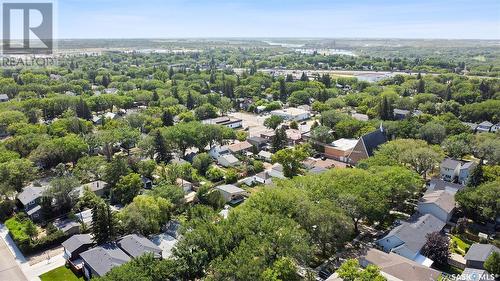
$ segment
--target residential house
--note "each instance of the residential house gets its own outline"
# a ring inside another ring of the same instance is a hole
[[[43,194],[49,187],[49,185],[36,186],[32,184],[31,185],[24,187],[22,192],[17,195],[17,201],[19,202],[26,213],[34,222],[40,219],[42,215],[42,209],[40,205],[39,205]]]
[[[314,167],[308,170],[308,173],[313,174],[320,174],[324,172],[328,171],[328,169],[321,167],[318,166]]]
[[[156,245],[145,237],[135,234],[131,234],[123,237],[117,241],[117,245],[127,254],[133,258],[136,258],[145,254],[148,253],[152,254],[155,258],[162,258],[162,250]]]
[[[373,156],[375,150],[381,145],[388,141],[385,131],[381,125],[379,129],[373,132],[363,135],[358,141],[356,145],[352,150],[348,157],[349,163],[355,165],[360,161],[369,157]]]
[[[290,121],[302,121],[306,120],[310,118],[310,112],[302,109],[296,108],[291,107],[291,108],[275,110],[271,111],[271,115],[283,117],[283,119]]]
[[[358,143],[358,140],[352,139],[348,139],[342,138],[331,143],[331,145],[325,145],[324,148],[324,153],[326,157],[334,159],[343,162],[349,162],[349,156]]]
[[[8,95],[4,94],[0,94],[0,102],[8,102],[9,100],[9,99]]]
[[[491,127],[490,131],[493,133],[495,133],[500,130],[500,122],[496,124]]]
[[[272,178],[269,174],[268,172],[264,171],[257,174],[252,177],[253,178],[253,182],[255,183],[268,185],[272,183]]]
[[[104,92],[107,94],[114,94],[118,92],[118,89],[114,88],[108,88],[104,89]]]
[[[240,163],[240,162],[234,155],[230,154],[226,154],[219,156],[217,159],[218,164],[224,167],[234,167],[239,165]]]
[[[271,140],[273,139],[275,135],[275,131],[274,130],[271,130],[263,132],[260,134],[260,137],[265,139],[269,141],[273,141]]]
[[[292,129],[287,129],[286,132],[287,140],[290,145],[295,145],[301,142],[303,138],[302,133],[300,130]]]
[[[63,256],[67,261],[71,261],[77,259],[79,259],[79,255],[85,251],[91,248],[94,244],[94,242],[91,234],[77,234],[72,236],[65,241],[61,245],[63,246],[64,252]]]
[[[202,121],[203,124],[208,124],[225,126],[232,129],[241,128],[242,126],[242,120],[240,119],[233,118],[226,116],[222,116],[224,117],[219,117],[211,119],[207,119]]]
[[[462,122],[462,124],[469,127],[472,132],[476,132],[478,125],[478,124],[466,122]]]
[[[446,223],[430,214],[426,214],[412,221],[404,222],[390,231],[386,236],[376,242],[387,252],[393,252],[404,257],[426,266],[432,265],[433,261],[420,254],[420,251],[425,244],[427,235],[434,232],[439,232],[442,230]]]
[[[251,152],[254,146],[247,141],[242,141],[244,142],[239,142],[228,146],[228,150],[232,153],[237,154],[242,154],[246,152]]]
[[[273,154],[271,152],[262,150],[263,151],[261,151],[257,154],[257,158],[259,159],[267,162],[271,162],[272,160],[272,158]]]
[[[370,248],[366,253],[359,258],[359,262],[362,267],[366,267],[369,265],[374,265],[378,267],[381,274],[388,280],[424,280],[429,281],[434,280],[440,280],[441,272],[422,265],[391,252],[387,253],[376,249]]]
[[[461,162],[450,158],[445,158],[447,159],[444,159],[440,166],[440,174],[441,178],[447,181],[453,182],[460,172]]]
[[[464,185],[453,183],[436,178],[432,178],[429,182],[427,186],[427,192],[433,191],[444,190],[450,193],[454,194],[465,187]]]
[[[223,155],[228,154],[230,154],[230,152],[227,146],[214,146],[209,150],[208,154],[214,159],[216,159]]]
[[[80,223],[85,224],[87,228],[91,228],[92,226],[92,209],[88,209],[81,212],[75,214],[75,216],[79,224]]]
[[[484,263],[489,256],[494,252],[500,253],[500,249],[494,245],[488,244],[484,244],[474,243],[469,249],[464,257],[466,261],[466,267],[471,268],[480,269],[484,269]]]
[[[175,220],[171,220],[166,224],[164,228],[165,230],[165,234],[167,234],[175,238],[179,238],[180,236],[180,229],[181,225],[180,222],[179,222]]]
[[[352,113],[351,116],[352,117],[357,120],[360,121],[361,121],[365,122],[369,120],[369,116],[365,114],[356,113]]]
[[[54,226],[65,234],[68,235],[72,235],[79,234],[81,225],[79,222],[69,219],[56,219],[53,223]]]
[[[80,197],[83,196],[84,190],[87,189],[96,194],[97,196],[102,197],[104,196],[107,189],[107,183],[101,180],[97,180],[99,181],[95,181],[88,183],[84,184],[77,188]]]
[[[175,247],[178,241],[176,238],[166,233],[161,233],[163,234],[156,235],[151,238],[151,240],[157,247],[161,249],[161,257],[164,259],[170,258],[173,254],[173,250]]]
[[[461,275],[455,280],[460,281],[487,281],[496,280],[495,277],[490,274],[486,271],[481,269],[467,268],[465,268]]]
[[[253,137],[251,137],[247,138],[247,142],[256,147],[259,151],[266,146],[269,142],[269,140],[261,137],[255,136]]]
[[[143,176],[141,176],[141,180],[143,183],[143,188],[146,189],[152,189],[153,187],[153,182],[150,178]]]
[[[454,194],[448,192],[443,190],[426,192],[418,204],[418,212],[421,214],[430,214],[436,217],[444,222],[448,222],[451,218],[455,209],[455,201]]]
[[[393,111],[394,119],[397,120],[402,120],[410,116],[411,115],[411,111],[410,110],[398,109],[394,109]]]
[[[490,131],[493,126],[493,124],[492,123],[488,121],[485,121],[481,123],[477,126],[477,132],[490,132]]]
[[[219,191],[225,200],[226,202],[234,204],[238,203],[244,200],[244,198],[247,194],[246,191],[234,185],[228,184],[224,185],[222,185],[215,187],[215,190]]]
[[[88,279],[95,277],[99,277],[103,276],[107,273],[113,268],[125,264],[131,260],[130,256],[125,253],[122,249],[120,249],[116,243],[108,243],[88,250],[80,254],[83,261],[83,270],[84,276]]]
[[[468,182],[470,174],[471,174],[473,169],[477,166],[475,162],[464,162],[449,158],[443,160],[440,166],[440,175],[442,179],[447,181],[454,182],[456,181],[461,184],[465,184]]]
[[[283,167],[281,164],[277,163],[275,163],[269,171],[268,169],[268,174],[272,177],[281,179],[285,179],[285,177],[283,171]]]
[[[182,187],[184,192],[187,193],[191,192],[193,189],[193,184],[190,182],[186,180],[179,178],[176,179],[176,184],[181,187]]]
[[[477,165],[475,162],[469,161],[471,162],[466,162],[462,164],[459,170],[458,178],[458,182],[464,185],[468,183],[469,179],[469,177]]]

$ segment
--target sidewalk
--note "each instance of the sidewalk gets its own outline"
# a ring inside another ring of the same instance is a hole
[[[0,224],[0,237],[2,238],[13,257],[26,277],[30,281],[40,281],[38,276],[51,270],[64,265],[65,261],[63,254],[56,255],[47,260],[42,261],[38,263],[31,265],[29,263],[17,246],[8,233],[8,229],[2,224]]]

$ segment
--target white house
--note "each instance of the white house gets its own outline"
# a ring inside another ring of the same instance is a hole
[[[499,129],[500,131],[500,122],[496,124],[491,127],[491,132],[494,133],[496,133]]]
[[[460,171],[461,164],[459,161],[449,158],[445,158],[447,159],[444,159],[440,166],[440,174],[442,179],[449,181],[454,181],[454,180],[458,175]]]
[[[8,95],[4,94],[0,94],[0,102],[5,102],[9,101],[9,99]]]
[[[461,165],[458,176],[458,182],[465,185],[468,182],[469,178],[470,175],[477,165],[473,162],[466,162]]]
[[[261,159],[262,160],[267,162],[271,162],[272,161],[272,157],[273,155],[271,152],[262,150],[263,151],[261,151],[257,154],[257,158]]]
[[[226,202],[230,202],[235,203],[240,202],[245,198],[243,197],[247,194],[246,191],[234,185],[228,184],[226,185],[222,185],[215,187],[215,190],[219,191],[224,198]]]
[[[485,121],[481,123],[480,123],[477,128],[476,130],[479,132],[490,132],[491,128],[492,130],[493,124],[491,122]]]
[[[454,194],[443,190],[435,191],[428,192],[423,196],[421,200],[418,204],[418,212],[422,214],[430,214],[445,222],[449,221],[455,209],[455,203]]]
[[[208,124],[225,126],[233,129],[242,127],[242,121],[241,119],[231,118],[227,116],[221,116],[223,117],[219,117],[211,119],[207,119],[202,121],[203,124]]]
[[[283,117],[285,120],[292,121],[301,121],[306,120],[310,118],[310,112],[302,109],[292,107],[292,108],[283,109],[275,110],[271,111],[271,115]]]
[[[280,164],[279,163],[275,163],[270,170],[267,171],[268,175],[275,178],[285,179],[285,177],[283,171],[283,166]]]
[[[218,164],[224,167],[234,167],[239,165],[240,163],[240,162],[234,155],[230,154],[226,154],[219,156],[217,159]]]
[[[453,182],[456,180],[461,184],[466,184],[472,171],[476,166],[476,162],[464,162],[449,158],[445,158],[441,164],[440,169],[440,175],[442,179],[448,181]]]
[[[228,154],[230,154],[230,152],[227,146],[213,146],[209,151],[208,153],[212,158],[216,159],[223,155]]]

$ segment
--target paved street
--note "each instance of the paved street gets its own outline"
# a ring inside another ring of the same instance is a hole
[[[19,281],[26,281],[28,280],[19,266],[11,252],[5,243],[3,239],[0,239],[0,280]]]

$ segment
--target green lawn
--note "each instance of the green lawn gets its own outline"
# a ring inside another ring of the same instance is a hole
[[[83,276],[81,277],[77,277],[71,270],[71,269],[64,267],[66,266],[62,266],[60,267],[52,270],[48,272],[41,275],[40,278],[43,281],[75,281],[84,280]]]
[[[467,239],[462,238],[458,236],[452,235],[451,237],[453,242],[455,242],[456,247],[451,250],[462,255],[462,256],[466,254],[471,245]]]

